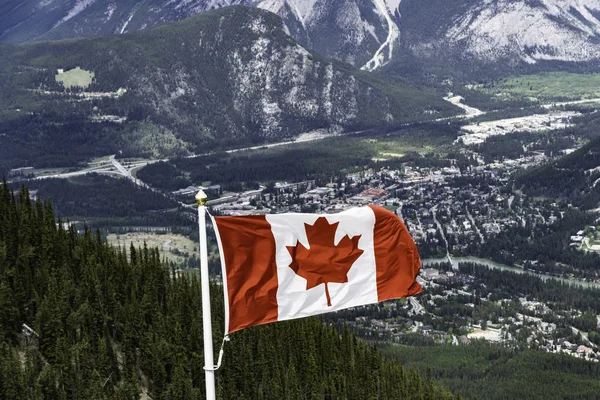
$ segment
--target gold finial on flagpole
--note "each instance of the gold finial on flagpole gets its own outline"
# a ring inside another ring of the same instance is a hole
[[[195,196],[195,200],[199,207],[200,206],[204,206],[207,201],[208,197],[205,192],[201,189],[200,189]]]

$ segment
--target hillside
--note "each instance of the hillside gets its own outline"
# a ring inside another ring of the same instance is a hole
[[[438,67],[455,68],[463,72],[488,77],[493,74],[506,74],[518,71],[576,68],[580,67],[589,70],[596,70],[600,56],[600,46],[598,39],[600,32],[600,2],[596,0],[546,0],[536,1],[522,0],[514,1],[504,0],[496,1],[474,0],[429,0],[426,7],[421,0],[403,0],[400,9],[402,15],[401,34],[404,53],[411,54],[421,62],[434,64]]]
[[[600,203],[600,168],[600,138],[595,137],[597,130],[600,125],[600,120],[595,112],[588,117],[583,126],[578,128],[582,132],[590,132],[595,138],[577,150],[554,161],[526,170],[515,181],[517,188],[521,188],[529,195],[546,197],[564,200],[584,209],[596,209]]]
[[[405,346],[383,345],[382,350],[389,355],[393,355],[406,364],[425,372],[429,370],[433,377],[467,398],[474,399],[512,399],[516,398],[541,399],[596,399],[599,388],[600,367],[596,364],[583,360],[529,350],[514,350],[482,341],[463,346]]]
[[[190,0],[183,2],[164,0],[127,0],[116,2],[109,0],[7,0],[0,7],[0,42],[12,43],[117,34],[145,30],[154,26],[180,20],[217,8],[240,4],[259,8],[276,14],[282,18],[290,34],[303,46],[325,56],[371,70],[390,64],[403,69],[416,61],[424,64],[419,68],[434,71],[441,69],[445,74],[468,77],[475,72],[481,77],[490,72],[505,75],[514,71],[551,70],[570,68],[596,70],[600,55],[600,2],[596,0],[520,0],[516,1],[462,0],[311,0]]]
[[[257,7],[275,13],[283,19],[291,35],[302,45],[328,57],[332,57],[360,67],[372,58],[386,39],[391,27],[395,33],[391,48],[398,45],[398,0],[375,1],[371,0],[324,0],[317,2],[310,0],[192,0],[181,2],[162,0],[131,0],[115,2],[110,0],[49,0],[42,2],[33,0],[19,1],[10,0],[0,7],[0,42],[16,43],[34,40],[53,40],[78,37],[119,34],[147,29],[154,26],[180,20],[217,8],[240,4]],[[388,59],[387,54],[382,59]]]
[[[229,7],[202,14],[186,20],[133,34],[87,39],[0,46],[0,87],[7,88],[0,103],[0,159],[10,166],[52,163],[56,165],[70,158],[82,159],[120,151],[131,155],[163,156],[201,152],[215,148],[282,140],[313,129],[354,130],[446,116],[455,112],[453,107],[433,94],[403,83],[391,84],[370,74],[321,57],[306,50],[286,34],[281,20],[274,14],[248,7]],[[83,89],[80,78],[88,78],[91,84]],[[65,72],[69,79],[64,84],[57,81]]]
[[[132,248],[126,252],[108,246],[89,230],[79,236],[74,228],[66,229],[55,220],[52,207],[47,203],[30,203],[26,188],[14,199],[6,185],[0,185],[0,396],[3,400],[80,398],[159,399],[203,399],[204,387],[201,300],[200,284],[196,279],[183,276],[173,280],[170,268],[160,263],[158,249]],[[375,397],[382,399],[452,399],[452,395],[415,371],[405,370],[400,364],[387,360],[372,347],[360,342],[345,329],[339,332],[315,319],[305,319],[248,329],[232,335],[227,347],[223,367],[217,374],[218,399],[293,399],[326,398],[365,399]],[[219,285],[211,287],[214,338],[223,337],[223,298]]]

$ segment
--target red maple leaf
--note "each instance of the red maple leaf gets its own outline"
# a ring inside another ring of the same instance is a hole
[[[306,248],[299,242],[294,246],[286,246],[293,260],[289,266],[296,274],[307,280],[306,290],[310,289],[324,283],[328,306],[332,306],[327,284],[331,282],[342,283],[348,282],[347,274],[356,260],[362,255],[363,251],[357,247],[361,234],[353,237],[344,236],[336,246],[334,243],[335,235],[339,222],[330,224],[325,217],[319,217],[313,225],[304,224],[310,246],[310,250]]]

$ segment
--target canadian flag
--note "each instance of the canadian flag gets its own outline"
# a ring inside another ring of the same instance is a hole
[[[390,299],[406,297],[420,293],[422,289],[416,280],[421,264],[416,246],[402,221],[393,213],[379,206],[368,206],[349,210],[336,214],[291,214],[213,217],[220,251],[226,300],[225,318],[225,330],[229,333],[254,325],[309,316]]]

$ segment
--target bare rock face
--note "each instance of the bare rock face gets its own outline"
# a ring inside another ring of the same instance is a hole
[[[403,31],[406,45],[420,58],[449,57],[468,59],[490,64],[501,62],[507,62],[513,65],[522,64],[535,64],[543,61],[584,62],[594,61],[600,59],[600,0],[502,0],[450,1],[432,0],[430,7],[436,11],[427,12],[426,1],[406,0],[403,16],[405,24]],[[417,21],[430,18],[431,26],[419,25]]]
[[[283,20],[287,32],[302,46],[326,57],[335,59],[369,71],[397,62],[404,56],[413,56],[427,63],[432,61],[463,68],[474,62],[481,65],[517,67],[540,64],[597,62],[600,58],[600,0],[143,0],[5,0],[0,6],[0,42],[16,43],[29,41],[130,33],[186,18],[215,9],[236,5],[252,6],[274,13]]]

